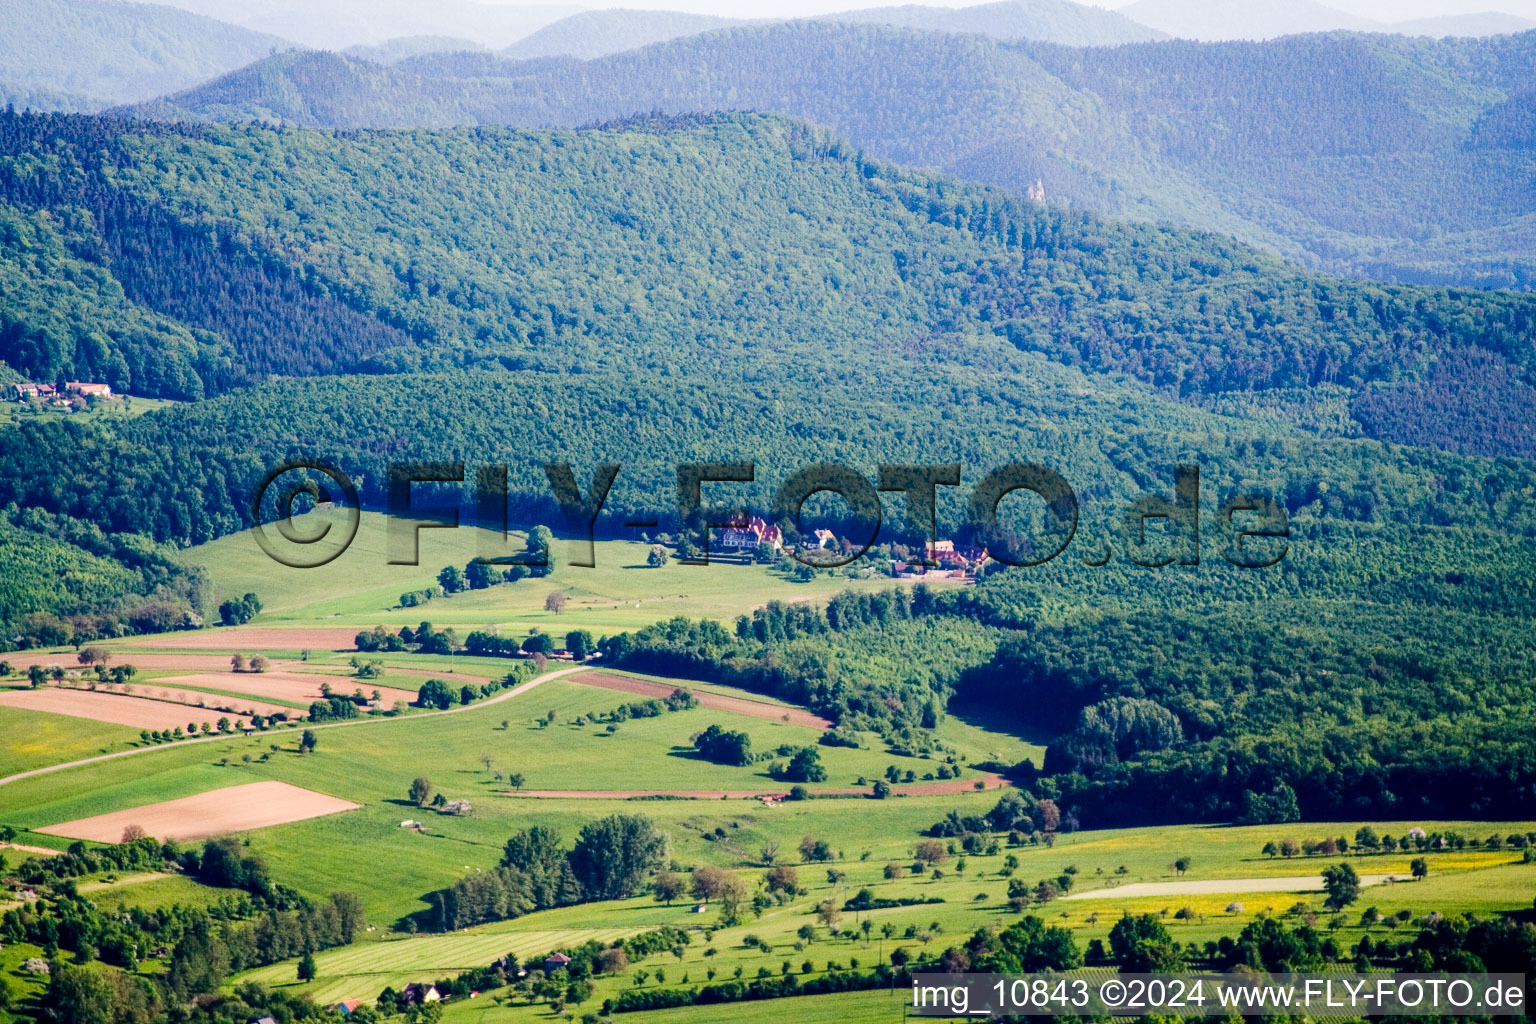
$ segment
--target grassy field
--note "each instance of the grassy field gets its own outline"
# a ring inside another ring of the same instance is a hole
[[[1284,869],[1313,876],[1338,858],[1311,858],[1304,864],[1279,864],[1247,853],[1269,833],[1259,828],[1208,829],[1168,828],[1067,836],[1053,849],[1034,847],[945,861],[942,876],[883,878],[887,860],[910,861],[910,842],[874,841],[868,847],[850,842],[840,862],[798,867],[806,895],[735,927],[719,928],[713,912],[695,916],[686,903],[667,908],[645,898],[560,909],[446,936],[420,936],[326,952],[317,957],[319,976],[311,985],[299,986],[289,963],[254,973],[263,982],[297,985],[324,999],[371,996],[383,985],[452,975],[461,960],[479,955],[483,963],[512,950],[522,959],[560,947],[530,948],[522,940],[591,928],[634,931],[663,924],[694,928],[693,940],[679,960],[665,954],[632,966],[651,975],[643,985],[696,983],[785,970],[810,974],[884,961],[897,946],[929,953],[963,940],[975,927],[1014,919],[1006,903],[1005,858],[1011,854],[1021,862],[1014,876],[1030,881],[1076,867],[1080,891],[1108,885],[1114,877],[1144,881],[1143,874],[1113,875],[1120,859],[1138,864],[1165,848],[1199,845],[1212,877],[1252,878]],[[1512,863],[1513,853],[1430,855],[1431,875],[1427,880],[1369,887],[1334,929],[1329,914],[1319,922],[1342,942],[1358,943],[1360,910],[1375,905],[1386,915],[1396,911],[1491,914],[1528,905],[1536,887],[1536,865]],[[1157,913],[1178,941],[1199,943],[1236,933],[1260,911],[1285,916],[1301,904],[1320,911],[1321,893],[1307,890],[1311,880],[1298,877],[1295,891],[1257,894],[1213,893],[1197,897],[1118,899],[1111,888],[1100,898],[1051,904],[1029,911],[1076,932],[1080,944],[1103,938],[1122,913]],[[816,920],[813,909],[823,898],[842,903],[864,886],[880,897],[938,899],[940,903],[843,915],[835,935]],[[452,1008],[454,1019],[497,1021],[547,1019],[546,1007],[499,1006],[487,1001]],[[877,992],[806,1003],[857,1020],[884,1020],[885,998]],[[1396,856],[1348,858],[1364,874],[1390,873],[1398,864]],[[600,981],[596,1001],[639,983],[632,972]],[[808,829],[837,820],[813,803],[796,824]],[[752,1011],[783,1017],[784,1009],[749,1011],[743,1006],[732,1019],[753,1020]],[[1170,868],[1153,869],[1151,878],[1172,878]],[[815,936],[807,942],[798,932],[811,924]],[[1528,823],[1510,823],[1509,831],[1526,830]],[[1372,931],[1379,939],[1388,929],[1378,925]],[[1148,854],[1134,853],[1144,839]],[[847,877],[830,878],[829,867]],[[742,868],[754,880],[757,868]]]
[[[449,715],[417,713],[320,731],[317,752],[300,756],[294,728],[177,747],[26,779],[0,787],[0,821],[27,829],[254,781],[279,780],[363,804],[359,810],[246,833],[248,846],[268,862],[274,878],[313,898],[346,889],[362,896],[373,928],[361,943],[317,955],[317,980],[300,986],[293,961],[237,977],[304,990],[323,1002],[375,996],[383,987],[443,978],[512,953],[525,960],[592,939],[607,940],[668,924],[690,929],[693,940],[680,957],[654,956],[621,977],[602,979],[589,1010],[627,987],[686,984],[791,971],[810,974],[886,961],[897,946],[933,954],[984,925],[1014,920],[1007,896],[1010,878],[1029,884],[1071,873],[1078,897],[1030,911],[1075,931],[1081,944],[1104,936],[1123,913],[1157,913],[1180,942],[1202,942],[1237,933],[1256,914],[1297,914],[1321,908],[1314,879],[1334,858],[1266,858],[1265,843],[1353,835],[1356,824],[1094,830],[1061,835],[1054,844],[951,857],[935,871],[911,872],[914,843],[949,811],[982,814],[999,799],[996,791],[872,799],[827,797],[770,807],[757,800],[544,799],[507,793],[506,775],[520,772],[527,790],[776,790],[763,762],[742,768],[711,765],[692,756],[690,737],[713,722],[749,733],[756,751],[817,743],[816,729],[701,708],[620,723],[614,732],[593,720],[636,697],[555,679],[515,698]],[[187,559],[207,567],[224,595],[258,592],[267,606],[255,625],[354,629],[431,622],[461,630],[495,627],[505,634],[633,629],[676,614],[728,619],[768,600],[822,600],[849,586],[890,586],[889,580],[821,576],[803,585],[755,565],[643,568],[645,544],[599,543],[596,570],[562,566],[553,575],[398,610],[398,594],[433,584],[438,569],[481,554],[476,530],[425,531],[420,566],[388,566],[382,516],[364,515],[357,543],[340,560],[321,570],[285,570],[242,534],[188,552]],[[423,900],[467,873],[494,867],[509,834],[532,825],[549,826],[569,842],[583,824],[611,813],[646,813],[668,835],[670,859],[685,868],[707,863],[736,869],[755,887],[768,849],[792,864],[803,836],[827,839],[837,854],[832,864],[798,865],[803,895],[733,927],[721,928],[716,907],[695,915],[690,901],[664,906],[647,897],[558,909],[447,935],[397,933],[395,924],[431,905]],[[1319,917],[1344,942],[1358,942],[1360,909],[1492,913],[1531,906],[1536,870],[1512,851],[1431,854],[1428,880],[1370,887],[1342,919]],[[0,707],[0,770],[13,771],[127,747],[137,731]],[[641,1014],[635,1022],[885,1022],[900,1017],[904,995],[872,992]],[[335,675],[338,693],[379,685],[414,690],[427,678],[497,678],[516,663],[503,659],[383,653],[380,679],[351,680],[350,650],[312,650],[301,671]],[[965,761],[1042,759],[1025,721],[994,732],[983,710],[945,717],[937,737]],[[214,903],[228,895],[172,875],[90,883],[90,898],[116,909]],[[870,734],[861,749],[819,747],[831,789],[882,776],[887,766],[929,776],[939,763],[890,753]],[[493,1024],[556,1020],[546,1006],[504,1005],[486,995],[448,1007],[450,1022]],[[843,915],[835,932],[815,920],[816,903],[831,898],[839,907],[865,886],[881,897],[933,901],[914,906]],[[426,775],[443,794],[475,804],[470,816],[443,816],[407,803],[406,790],[415,775]],[[1377,833],[1400,835],[1415,825],[1479,836],[1536,830],[1536,823],[1374,822]],[[1129,896],[1122,885],[1175,881],[1174,860],[1191,858],[1187,879],[1206,891],[1164,896]],[[1409,876],[1409,854],[1348,858],[1361,874]],[[1294,879],[1282,892],[1244,892],[1245,879]],[[545,612],[543,599],[556,588],[570,596],[564,614]],[[174,686],[178,669],[147,669],[140,680]],[[118,644],[114,663],[133,663],[132,643]],[[686,683],[697,690],[741,695],[724,687]],[[26,834],[20,840],[55,847],[61,842]],[[405,818],[423,820],[423,832],[399,827]],[[184,649],[224,657],[228,647]]]
[[[228,896],[228,891],[205,886],[184,875],[172,874],[124,876],[112,882],[105,881],[82,883],[79,888],[99,905],[122,911],[134,909],[151,909],[171,906],[212,907]]]
[[[609,942],[640,930],[635,928],[588,928],[542,929],[516,926],[515,921],[457,933],[368,943],[316,954],[318,972],[315,982],[304,987],[318,1002],[329,1003],[348,998],[374,998],[385,986],[399,989],[413,981],[436,978],[481,966],[510,953],[522,960],[539,957],[557,949],[574,947],[589,941]],[[246,977],[274,988],[297,985],[295,965],[286,963],[250,972]]]
[[[65,715],[0,706],[0,776],[58,763],[126,749],[139,743],[138,730]]]
[[[515,554],[524,540],[519,534],[508,548],[493,534],[465,524],[455,530],[429,529],[420,533],[420,565],[389,565],[388,516],[364,511],[355,540],[338,559],[318,569],[293,570],[274,561],[263,552],[247,530],[186,551],[187,562],[205,567],[224,596],[255,592],[265,604],[258,622],[265,625],[299,624],[414,625],[424,619],[465,630],[496,625],[506,633],[525,634],[535,626],[555,635],[577,627],[607,633],[639,628],[676,615],[728,619],[769,601],[823,601],[846,589],[885,588],[896,584],[887,577],[853,580],[840,573],[821,572],[810,582],[795,582],[765,566],[715,562],[703,567],[670,563],[654,570],[645,564],[650,545],[624,541],[597,541],[594,568],[569,565],[566,541],[557,541],[555,572],[550,576],[436,599],[423,607],[397,608],[399,594],[435,585],[438,571],[447,565],[462,566],[481,554]],[[561,614],[544,611],[545,598],[555,589],[567,593],[569,604]],[[301,516],[298,530],[314,530]]]
[[[119,400],[99,401],[94,405],[78,412],[69,412],[52,409],[41,411],[14,401],[6,400],[0,402],[0,428],[14,426],[21,422],[38,423],[67,419],[76,422],[95,420],[111,421],[135,417],[151,411],[179,404],[173,400],[131,396],[125,396]]]
[[[23,1000],[31,1000],[40,995],[46,986],[46,980],[40,976],[22,972],[18,968],[27,959],[44,956],[44,951],[35,945],[6,943],[0,951],[0,979],[6,986],[12,998],[13,1007]],[[22,1018],[0,1007],[0,1021],[5,1024]]]

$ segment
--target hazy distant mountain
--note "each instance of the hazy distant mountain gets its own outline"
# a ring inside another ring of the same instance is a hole
[[[1004,0],[1000,2],[957,8],[910,5],[862,9],[827,15],[825,19],[848,23],[881,24],[934,31],[979,33],[1003,40],[1036,40],[1076,46],[1094,46],[1149,41],[1164,37],[1163,33],[1116,12],[1065,0]]]
[[[1536,287],[1536,194],[1510,183],[1536,179],[1536,124],[1529,116],[1529,70],[1536,62],[1536,34],[1435,42],[1389,35],[1304,35],[1263,43],[1175,41],[1084,49],[865,25],[795,22],[717,31],[586,62],[564,57],[518,63],[487,54],[428,55],[387,67],[328,54],[287,54],[131,112],[160,119],[256,119],[328,127],[439,126],[461,124],[577,126],[655,110],[672,113],[735,108],[781,112],[833,127],[875,156],[939,169],[1022,192],[1042,181],[1048,199],[1100,211],[1207,228],[1267,246],[1299,262],[1382,279]]]
[[[192,85],[292,46],[288,41],[166,6],[93,0],[0,0],[0,77],[7,85],[6,95],[24,105],[47,109],[93,109],[116,103],[137,101]]]
[[[741,20],[679,12],[622,9],[580,12],[547,26],[501,51],[509,58],[529,58],[553,56],[572,56],[589,59],[677,38],[745,23]]]
[[[1480,37],[1501,34],[1511,34],[1536,29],[1536,21],[1506,13],[1490,11],[1463,15],[1452,15],[1397,22],[1390,26],[1391,31],[1409,35],[1422,35],[1436,37]]]
[[[381,43],[394,38],[429,35],[467,38],[487,47],[500,48],[580,9],[574,5],[522,5],[478,3],[467,0],[166,0],[177,7],[282,36],[311,47],[341,50],[350,46]]]
[[[1164,34],[1111,11],[1066,0],[1005,0],[961,8],[912,5],[881,7],[832,13],[815,20],[843,23],[881,25],[930,31],[983,34],[999,40],[1039,40],[1079,46],[1112,45],[1164,38]],[[566,56],[590,59],[731,26],[772,23],[778,19],[741,20],[669,11],[614,9],[578,13],[539,30],[502,51],[507,58]]]
[[[1259,40],[1292,34],[1340,30],[1357,31],[1378,31],[1384,27],[1379,23],[1326,6],[1312,0],[1138,0],[1119,10],[1124,16],[1177,38],[1207,40]]]
[[[78,113],[95,111],[102,106],[102,98],[17,85],[0,80],[0,107],[11,107],[15,109],[42,112]]]
[[[483,46],[472,40],[456,37],[424,35],[394,38],[377,44],[351,46],[343,51],[346,55],[384,64],[391,64],[405,59],[432,54],[482,50]]]
[[[1343,30],[1434,37],[1480,37],[1521,32],[1536,28],[1536,21],[1501,12],[1486,12],[1391,22],[1376,21],[1310,0],[1244,0],[1240,4],[1226,0],[1139,0],[1119,10],[1123,15],[1177,38],[1212,41],[1235,40],[1263,40],[1285,35]]]

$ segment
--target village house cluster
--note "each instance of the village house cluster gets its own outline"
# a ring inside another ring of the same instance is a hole
[[[44,406],[57,405],[69,405],[79,400],[110,399],[114,397],[110,384],[79,381],[63,381],[61,390],[60,384],[48,384],[24,382],[11,385],[11,397],[18,402],[35,402]]]
[[[926,565],[920,560],[891,559],[891,575],[899,578],[966,579],[976,576],[991,558],[986,551],[978,547],[959,547],[951,540],[929,541],[926,548]],[[782,530],[753,515],[744,525],[728,527],[712,535],[711,543],[724,553],[750,555],[763,546],[776,555],[786,547]],[[802,537],[799,550],[832,549],[838,546],[838,538],[831,530],[819,529]]]
[[[978,574],[990,560],[988,553],[980,547],[958,547],[950,540],[928,541],[926,552],[926,561],[935,564],[926,565],[916,562],[893,559],[891,563],[892,576],[904,579],[968,579]]]

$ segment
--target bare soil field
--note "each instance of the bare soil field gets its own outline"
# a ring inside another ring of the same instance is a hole
[[[398,700],[415,701],[417,692],[374,685],[372,680],[357,679],[349,676],[309,674],[279,671],[261,673],[199,673],[175,676],[136,685],[153,692],[165,685],[180,685],[205,687],[304,704],[323,699],[320,687],[328,683],[336,695],[350,696],[359,688],[369,697],[377,689],[386,705]],[[210,695],[204,695],[210,702],[226,699]]]
[[[283,705],[269,703],[243,696],[227,696],[177,688],[174,684],[179,680],[168,679],[129,683],[126,695],[151,700],[167,701],[194,707],[240,714],[268,716],[279,713],[294,714],[294,709]]]
[[[792,724],[823,730],[832,729],[832,722],[803,709],[769,704],[752,700],[693,690],[695,696],[703,707],[736,713],[771,721],[786,721]],[[683,682],[673,685],[625,676],[599,672],[585,672],[566,677],[566,681],[665,700],[678,686],[687,686]]]
[[[186,841],[283,824],[358,809],[361,805],[277,781],[265,781],[212,790],[198,795],[68,822],[35,830],[39,833],[116,844],[127,827],[135,824],[162,841]]]
[[[216,723],[219,718],[227,717],[240,724],[249,724],[246,717],[217,710],[136,697],[81,690],[46,687],[38,690],[24,689],[0,690],[0,704],[128,726],[133,728],[158,730],[185,727],[190,723]],[[211,695],[198,695],[213,700]]]
[[[541,790],[503,791],[503,795],[551,799],[644,799],[649,798],[718,799],[766,799],[779,800],[787,796],[789,786],[780,786],[776,788],[748,790]],[[893,793],[899,795],[939,795],[965,793],[976,790],[976,781],[981,781],[986,789],[997,789],[1005,783],[998,775],[988,775],[975,779],[959,779],[892,786]],[[816,788],[815,795],[870,796],[872,790],[856,787]]]
[[[121,659],[132,660],[128,652],[143,649],[195,650],[206,649],[253,651],[268,650],[355,650],[354,641],[359,628],[355,627],[249,627],[218,628],[195,631],[152,635],[115,648]]]
[[[1299,876],[1239,879],[1208,879],[1134,883],[1116,887],[1073,893],[1059,898],[1063,901],[1093,899],[1128,899],[1140,897],[1163,897],[1270,892],[1298,892],[1321,891],[1324,887],[1322,876]],[[1361,886],[1371,886],[1395,880],[1393,875],[1360,875]]]

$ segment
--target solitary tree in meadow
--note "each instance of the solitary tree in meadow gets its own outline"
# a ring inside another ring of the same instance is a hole
[[[515,791],[519,791],[525,783],[525,776],[519,772],[514,772],[508,776],[507,783],[513,787]]]
[[[427,777],[416,777],[411,784],[409,790],[409,798],[411,802],[420,807],[424,807],[431,798],[433,793],[433,785]]]
[[[316,965],[312,954],[305,954],[299,962],[297,970],[297,977],[299,981],[304,982],[312,981],[316,976]]]
[[[545,610],[559,615],[564,609],[568,602],[568,597],[563,591],[553,591],[546,598],[544,605]]]

